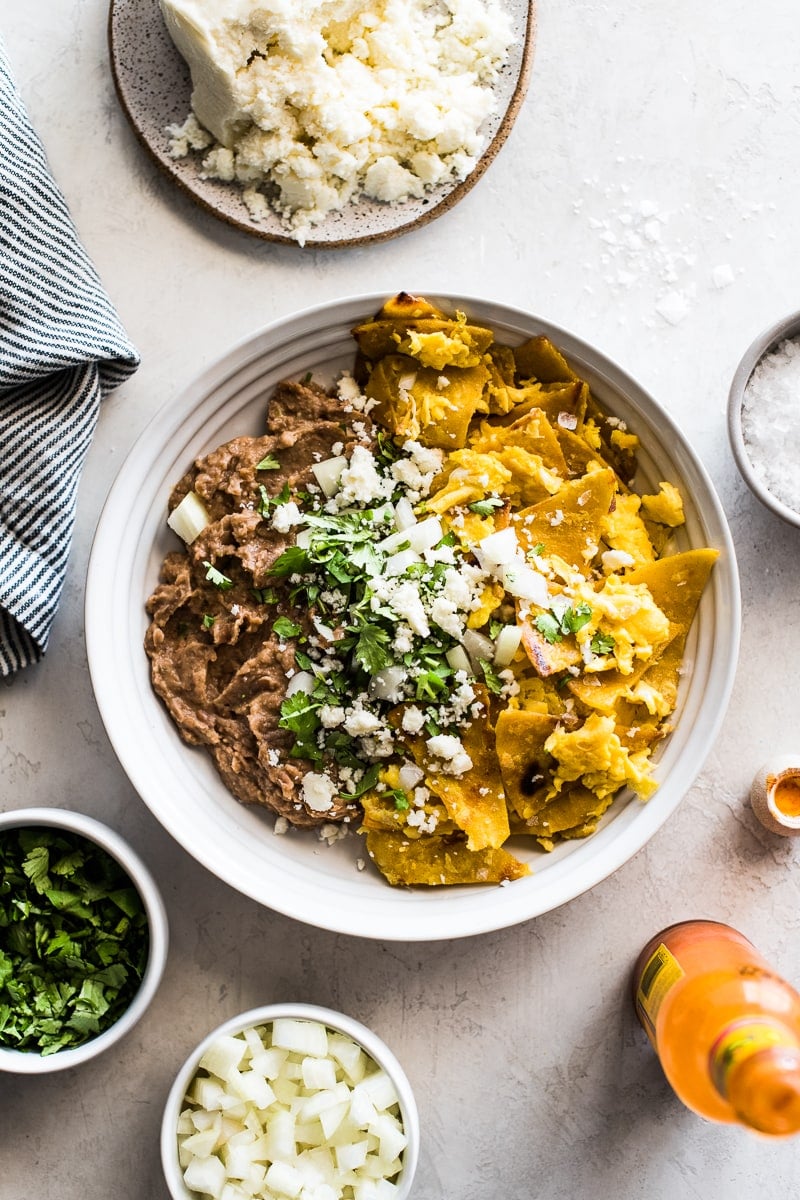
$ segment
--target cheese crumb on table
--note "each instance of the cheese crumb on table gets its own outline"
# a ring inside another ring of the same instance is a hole
[[[160,0],[167,30],[192,71],[192,113],[184,124],[169,127],[171,154],[181,158],[192,150],[203,152],[203,175],[242,184],[245,204],[256,221],[274,208],[301,244],[310,228],[361,195],[388,203],[423,196],[428,189],[467,177],[483,147],[482,125],[497,108],[492,88],[513,40],[511,21],[499,0],[376,0],[368,7],[354,0]]]

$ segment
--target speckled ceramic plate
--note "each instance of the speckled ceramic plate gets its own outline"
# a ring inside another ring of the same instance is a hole
[[[265,240],[298,245],[275,213],[255,222],[244,203],[238,186],[200,177],[200,155],[177,159],[170,157],[166,127],[182,123],[190,112],[191,85],[189,71],[167,33],[157,0],[111,0],[109,16],[109,39],[112,70],[119,100],[138,138],[156,161],[197,203],[227,223]],[[449,209],[470,190],[487,169],[508,136],[527,90],[533,51],[535,0],[504,0],[515,30],[515,41],[495,87],[498,111],[485,123],[486,147],[472,172],[465,180],[440,186],[421,198],[390,204],[365,199],[333,213],[306,235],[305,245],[316,248],[353,246],[387,239],[426,223]]]
[[[267,906],[315,926],[363,937],[417,941],[456,938],[517,924],[575,898],[618,868],[642,847],[680,803],[710,751],[723,718],[736,671],[740,623],[739,590],[734,551],[725,518],[709,478],[677,426],[640,385],[591,346],[539,317],[494,302],[461,296],[428,296],[448,311],[459,309],[494,329],[498,339],[516,345],[532,334],[545,333],[560,346],[607,410],[622,418],[641,437],[638,484],[653,492],[661,479],[676,482],[684,499],[686,525],[676,533],[676,550],[712,545],[721,551],[691,632],[673,733],[658,748],[656,774],[660,787],[645,805],[626,791],[615,800],[593,837],[566,842],[547,855],[518,838],[512,851],[530,862],[534,873],[507,886],[391,888],[370,865],[363,871],[363,840],[355,834],[327,847],[309,830],[274,836],[274,817],[264,808],[240,805],[226,789],[204,749],[185,745],[152,687],[143,642],[148,621],[144,602],[154,589],[164,555],[178,544],[165,521],[170,490],[194,459],[235,436],[260,432],[266,398],[279,380],[312,374],[324,384],[353,361],[352,326],[379,308],[386,296],[370,295],[336,301],[286,317],[244,341],[206,369],[146,427],[117,476],[100,519],[91,556],[86,591],[86,641],[95,696],[111,741],[132,783],[152,812],[189,853],[227,883]]]

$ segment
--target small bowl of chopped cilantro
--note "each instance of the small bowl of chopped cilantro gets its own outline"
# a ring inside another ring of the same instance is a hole
[[[33,808],[0,813],[0,1071],[33,1074],[74,1067],[103,1051],[129,1032],[148,1007],[163,975],[168,943],[168,924],[161,896],[148,869],[123,838],[101,823],[78,812],[52,808]]]

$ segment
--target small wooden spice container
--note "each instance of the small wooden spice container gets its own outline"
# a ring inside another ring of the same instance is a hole
[[[800,835],[800,755],[784,755],[764,764],[755,775],[750,794],[752,808],[762,825],[770,831],[785,836]]]

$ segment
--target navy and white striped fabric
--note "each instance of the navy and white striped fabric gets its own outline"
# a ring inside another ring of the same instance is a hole
[[[5,675],[42,658],[63,585],[74,522],[78,483],[97,420],[100,400],[136,370],[140,358],[129,340],[79,239],[64,199],[52,178],[42,145],[31,126],[0,39],[0,675]]]

